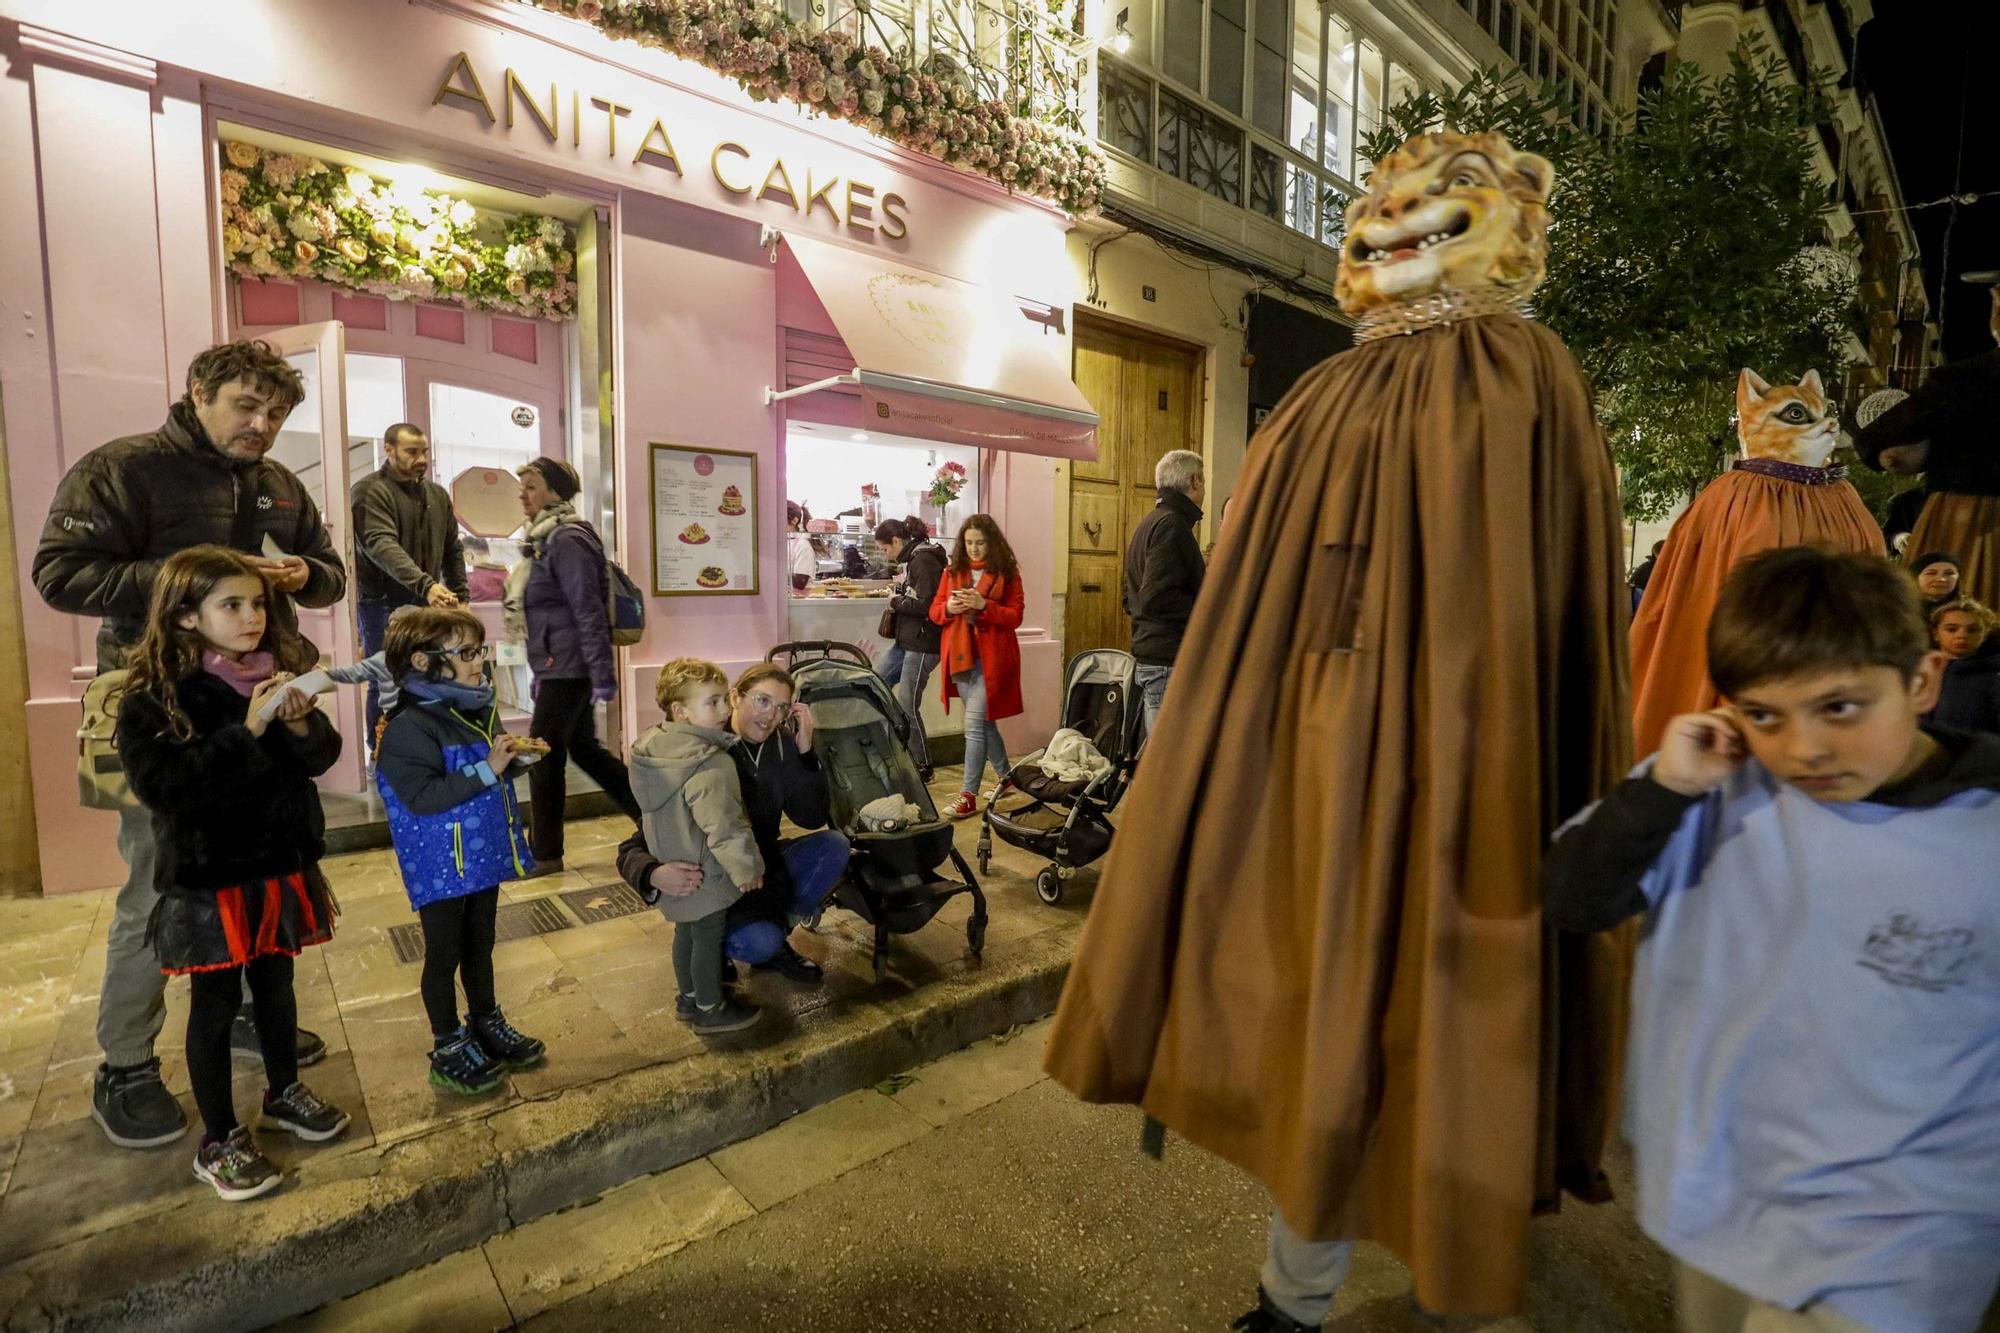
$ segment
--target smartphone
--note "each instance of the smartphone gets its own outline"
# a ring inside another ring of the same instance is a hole
[[[790,736],[796,735],[798,729],[797,716],[791,707],[787,707],[778,728],[781,733]]]

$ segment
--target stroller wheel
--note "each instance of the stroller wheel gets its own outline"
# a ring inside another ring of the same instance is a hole
[[[985,875],[990,873],[990,865],[991,861],[990,850],[981,850],[977,856],[980,874]]]
[[[1063,895],[1063,885],[1055,867],[1051,866],[1043,869],[1038,875],[1036,881],[1037,892],[1042,901],[1051,905],[1059,904]]]
[[[984,915],[974,917],[968,922],[967,939],[970,952],[977,958],[982,955],[987,926],[987,922]]]

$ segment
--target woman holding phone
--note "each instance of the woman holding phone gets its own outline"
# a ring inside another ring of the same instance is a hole
[[[993,517],[982,513],[969,517],[956,537],[952,557],[931,604],[930,619],[942,628],[941,651],[945,674],[943,696],[947,710],[953,697],[965,699],[965,762],[961,793],[943,812],[952,819],[962,819],[977,813],[979,784],[989,757],[999,780],[1006,781],[1011,769],[997,721],[1024,712],[1020,689],[1020,655],[1016,632],[1024,616],[1024,598],[1017,559]]]

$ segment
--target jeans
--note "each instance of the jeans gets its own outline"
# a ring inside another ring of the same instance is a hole
[[[1352,1241],[1313,1242],[1303,1239],[1290,1229],[1280,1214],[1273,1211],[1267,1253],[1260,1279],[1264,1295],[1283,1314],[1310,1327],[1318,1327],[1326,1318],[1347,1275],[1355,1247]]]
[[[364,659],[382,651],[388,619],[394,607],[386,601],[364,600],[358,602],[356,610],[360,642],[360,654]],[[367,689],[365,709],[366,724],[364,738],[369,754],[373,756],[381,711],[378,685],[371,681]]]
[[[109,1066],[128,1067],[144,1063],[153,1057],[155,1043],[165,1023],[165,977],[146,933],[159,896],[155,884],[157,852],[151,811],[139,805],[119,809],[117,843],[129,873],[115,900],[97,1018],[97,1038]]]
[[[952,677],[965,707],[965,754],[962,790],[977,797],[979,784],[990,754],[996,776],[1004,781],[1012,770],[998,725],[987,718],[988,700],[982,668],[975,666],[971,672]]]
[[[230,1036],[246,981],[251,993],[268,1088],[280,1094],[297,1081],[296,1001],[293,986],[294,968],[291,956],[276,952],[252,959],[247,965],[192,973],[186,1052],[191,1088],[208,1137],[214,1141],[227,1136],[239,1124],[233,1106]]]
[[[940,655],[908,650],[897,644],[893,644],[877,659],[876,670],[884,681],[894,687],[894,696],[911,723],[909,746],[913,758],[919,768],[927,770],[931,766],[927,739],[921,712],[923,691],[941,659]]]
[[[550,742],[550,754],[529,769],[531,809],[531,847],[536,861],[560,861],[564,851],[563,827],[566,799],[566,763],[571,756],[636,825],[643,817],[630,788],[627,770],[621,759],[603,746],[596,735],[591,681],[581,678],[545,678],[539,681],[529,735]]]
[[[1142,692],[1146,731],[1148,738],[1155,731],[1160,711],[1173,670],[1172,666],[1137,665],[1135,673],[1135,679]]]
[[[493,960],[499,891],[496,887],[432,903],[418,909],[426,949],[419,988],[435,1040],[443,1043],[461,1027],[456,992],[461,978],[470,1016],[489,1016],[498,1008],[495,996]]]
[[[837,830],[823,830],[786,841],[779,846],[793,887],[788,912],[791,921],[807,920],[817,914],[845,871],[850,855],[850,841]],[[753,967],[767,964],[784,949],[788,932],[787,926],[763,919],[747,921],[728,927],[722,952],[731,959]]]

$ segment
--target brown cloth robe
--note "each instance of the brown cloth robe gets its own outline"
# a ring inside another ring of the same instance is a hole
[[[1565,1189],[1608,1198],[1598,1166],[1615,1103],[1630,965],[1630,934],[1552,937],[1541,922],[1537,879],[1551,831],[1625,775],[1630,759],[1625,607],[1615,473],[1579,369],[1553,332],[1508,314],[1365,343],[1309,371],[1258,435],[1180,656],[1157,734],[1148,743],[1055,1021],[1046,1068],[1086,1101],[1136,1102],[1172,1130],[1255,1174],[1302,1236],[1379,1240],[1415,1269],[1417,1299],[1435,1313],[1500,1314],[1523,1306],[1529,1216]]]
[[[1706,638],[1709,619],[1727,576],[1743,558],[1771,548],[1805,545],[1884,556],[1882,531],[1850,483],[1810,484],[1744,470],[1730,470],[1709,484],[1674,524],[1643,596],[1631,630],[1635,753],[1642,756],[1655,752],[1672,717],[1715,707],[1721,698],[1708,677]]]

